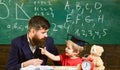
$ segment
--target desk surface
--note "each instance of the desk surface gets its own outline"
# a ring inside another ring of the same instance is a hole
[[[23,68],[19,69],[22,70],[78,70],[78,67],[76,66],[36,66],[30,65],[30,66]]]

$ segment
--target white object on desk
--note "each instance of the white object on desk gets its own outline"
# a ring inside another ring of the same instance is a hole
[[[22,70],[78,70],[77,67],[73,66],[40,66],[42,65],[36,66],[31,65],[24,68],[19,69]]]
[[[21,70],[53,70],[55,69],[51,66],[35,66],[31,65],[24,68],[19,69]]]

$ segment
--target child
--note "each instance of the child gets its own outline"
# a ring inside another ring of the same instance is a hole
[[[56,56],[50,53],[45,49],[47,48],[39,48],[41,49],[41,53],[49,57],[51,60],[56,61],[60,61],[62,64],[62,66],[77,66],[77,65],[82,63],[82,61],[80,57],[79,58],[79,53],[80,53],[84,50],[83,46],[84,46],[86,42],[80,39],[76,36],[74,36],[72,35],[71,39],[66,42],[66,45],[65,52],[66,53],[62,54]]]

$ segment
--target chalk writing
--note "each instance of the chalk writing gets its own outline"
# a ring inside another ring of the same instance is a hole
[[[54,25],[53,30],[54,31],[58,31],[56,28],[56,24],[55,23],[51,23]]]
[[[27,24],[26,26],[22,25],[19,25],[17,22],[15,23],[12,25],[13,24],[8,24],[6,28],[7,28],[11,30],[11,29],[14,30],[18,30],[23,31],[28,29]]]
[[[30,16],[24,11],[22,7],[24,6],[19,6],[16,2],[16,20],[26,20],[30,19]],[[20,14],[22,15],[23,14],[25,15],[23,16],[27,18],[22,18],[21,18],[17,15]],[[22,13],[18,13],[18,10],[19,8]]]
[[[34,4],[35,8],[34,6],[35,15],[49,16],[52,16],[50,17],[54,18],[53,8],[51,7],[52,5],[50,1],[34,1]],[[47,7],[46,8],[46,6],[47,6]]]
[[[11,14],[9,13],[9,10],[6,4],[0,1],[0,8],[3,8],[4,10],[3,11],[5,11],[5,14],[3,14],[3,17],[2,14],[0,15],[0,19],[5,19],[9,17],[9,14]],[[5,8],[5,9],[4,8]],[[2,11],[2,10],[1,10]]]
[[[102,9],[102,4],[99,2],[95,2],[93,6],[89,6],[91,5],[88,3],[87,3],[84,5],[83,6],[80,2],[76,2],[75,4],[76,8],[72,8],[70,2],[69,4],[69,0],[67,0],[66,3],[65,7],[64,8],[68,13],[66,16],[66,20],[64,24],[64,26],[67,30],[68,34],[70,30],[71,32],[70,28],[72,28],[74,26],[80,25],[80,23],[83,28],[84,26],[84,29],[79,27],[77,27],[73,30],[75,31],[74,33],[80,36],[88,37],[88,36],[92,38],[92,39],[96,39],[94,38],[96,37],[100,38],[98,39],[102,38],[102,37],[107,35],[107,29],[105,28],[99,29],[97,30],[93,29],[101,25],[103,25],[101,23],[105,22],[104,21],[104,14],[102,12],[101,7]],[[96,14],[96,17],[90,16],[95,13],[92,12],[95,12],[99,14]],[[87,29],[85,26],[87,26],[85,25],[89,26],[90,29]],[[87,11],[89,14],[90,15],[85,15],[86,13]],[[77,13],[75,16],[74,12],[75,14],[77,10],[78,11]],[[71,23],[75,24],[71,26],[70,25]],[[74,16],[77,18],[72,18]],[[96,23],[100,23],[101,24],[99,24]],[[92,27],[93,30],[91,30]],[[83,21],[84,19],[84,23]]]

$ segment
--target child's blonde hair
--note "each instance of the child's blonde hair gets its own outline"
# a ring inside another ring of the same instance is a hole
[[[79,52],[80,53],[84,50],[83,46],[80,46],[70,40],[69,40],[65,43],[71,45],[73,49],[74,52]]]

